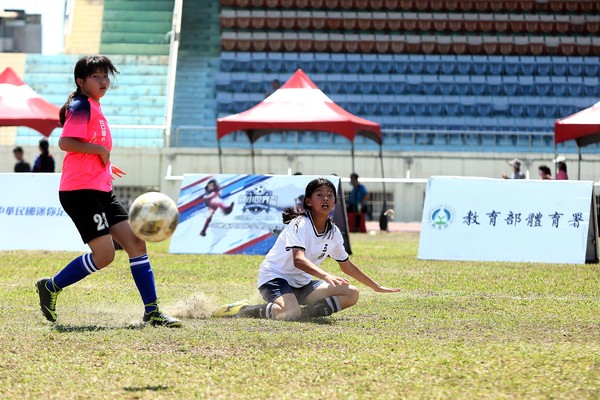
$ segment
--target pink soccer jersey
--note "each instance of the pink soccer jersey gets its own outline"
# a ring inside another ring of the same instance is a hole
[[[104,146],[110,151],[112,147],[112,138],[108,124],[101,110],[100,103],[93,99],[80,95],[73,99],[66,115],[66,120],[60,137],[67,137],[76,138],[86,142]],[[112,183],[111,164],[104,165],[100,155],[94,154],[67,152],[63,161],[62,175],[59,190],[66,191],[85,189],[92,189],[107,192],[112,189]]]

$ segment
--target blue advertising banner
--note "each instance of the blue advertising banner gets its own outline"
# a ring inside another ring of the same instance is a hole
[[[422,259],[484,261],[544,262],[549,263],[583,263],[597,260],[596,236],[597,226],[593,194],[593,182],[583,181],[513,180],[481,178],[444,177],[431,177],[428,183],[424,207],[418,257]]]
[[[282,220],[282,211],[288,207],[301,207],[306,184],[318,176],[298,175],[292,176],[282,175],[208,174],[187,174],[183,176],[178,203],[180,214],[179,224],[171,239],[169,253],[225,254],[266,254],[273,245],[284,226]],[[340,189],[340,178],[336,176],[323,176],[333,182],[339,193]],[[344,202],[342,197],[335,208],[343,211]]]

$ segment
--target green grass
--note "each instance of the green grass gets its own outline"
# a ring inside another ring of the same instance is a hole
[[[175,314],[186,315],[184,329],[148,328],[140,325],[143,309],[128,268],[126,254],[118,252],[114,265],[63,291],[57,303],[58,324],[44,322],[33,285],[39,277],[53,275],[77,254],[58,252],[0,252],[0,398],[113,399],[186,398],[231,399],[594,399],[600,398],[600,267],[596,265],[560,265],[517,263],[472,263],[417,260],[418,235],[406,234],[351,235],[354,261],[381,284],[403,288],[400,294],[377,294],[359,284],[361,295],[358,305],[328,318],[307,322],[284,322],[244,319],[207,319],[214,306],[244,298],[260,302],[255,285],[259,256],[169,255],[167,242],[149,246],[162,306]],[[336,263],[326,262],[324,268],[339,272]]]

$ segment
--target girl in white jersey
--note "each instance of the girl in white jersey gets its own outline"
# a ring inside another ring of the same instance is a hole
[[[348,279],[330,274],[318,266],[329,256],[337,261],[342,271],[377,292],[388,293],[397,292],[401,289],[383,287],[360,270],[350,259],[344,247],[344,240],[340,231],[329,216],[334,209],[336,201],[334,184],[327,179],[318,178],[311,181],[306,187],[303,205],[305,211],[295,212],[291,207],[284,210],[283,221],[286,226],[260,266],[258,281],[258,289],[266,303],[261,305],[252,305],[246,300],[222,306],[213,313],[213,317],[230,317],[234,316],[286,320],[326,316],[352,306],[358,302],[359,290],[349,283]],[[319,278],[314,281],[313,276]]]
[[[117,199],[112,189],[113,174],[119,178],[125,173],[111,163],[112,138],[108,124],[101,110],[100,101],[110,87],[110,77],[119,72],[106,56],[85,56],[78,60],[74,69],[75,90],[61,109],[59,116],[63,129],[58,143],[61,150],[65,151],[59,193],[59,199],[64,210],[70,216],[79,232],[84,243],[88,244],[91,252],[77,257],[51,278],[41,278],[36,284],[41,310],[48,321],[57,321],[56,302],[59,293],[65,288],[110,265],[115,257],[114,240],[129,254],[129,264],[133,278],[143,301],[145,310],[143,321],[155,326],[180,327],[182,322],[161,312],[158,307],[154,276],[147,253],[145,242],[134,235],[128,220],[128,212]],[[98,288],[103,287],[94,281]]]

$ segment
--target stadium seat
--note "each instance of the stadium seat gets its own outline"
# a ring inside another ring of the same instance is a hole
[[[502,56],[489,56],[488,59],[488,74],[498,76],[504,74],[504,61]]]
[[[520,94],[518,81],[518,77],[516,76],[510,75],[506,75],[502,77],[502,86],[504,94],[504,95],[509,96],[516,96]]]
[[[375,54],[362,54],[361,57],[361,68],[362,72],[367,75],[372,74],[379,72],[378,62]]]
[[[233,52],[225,51],[221,53],[220,62],[220,69],[223,71],[231,72],[235,71],[236,65],[236,52]]]
[[[598,61],[598,57],[585,57],[583,60],[583,64],[584,74],[589,77],[598,77],[598,76],[600,72],[600,64]]]
[[[472,71],[471,68],[473,64],[473,61],[471,56],[466,55],[464,56],[457,57],[456,62],[457,71],[456,73],[460,75],[470,75]]]
[[[438,85],[440,94],[445,95],[451,95],[456,94],[455,81],[455,75],[439,75],[437,79],[438,79]],[[456,76],[456,78],[465,78],[468,82],[468,77]]]
[[[315,53],[315,63],[316,71],[320,73],[325,73],[332,72],[330,69],[330,54],[328,53]]]
[[[487,90],[490,95],[497,96],[502,94],[503,90],[503,84],[502,80],[500,76],[487,76],[486,78]]]
[[[488,94],[488,88],[485,76],[471,75],[470,78],[470,89],[461,89],[461,87],[457,85],[457,94],[465,95],[469,93],[473,95],[478,96]]]
[[[553,96],[563,97],[568,95],[568,88],[567,77],[563,76],[550,76],[551,86]]]
[[[252,71],[251,65],[252,61],[252,57],[250,52],[237,52],[236,57],[236,65],[235,70],[238,71]]]
[[[504,59],[504,66],[505,74],[511,76],[515,76],[519,75],[521,71],[520,66],[521,63],[518,56],[505,56]]]
[[[597,77],[585,76],[583,79],[583,91],[585,96],[592,97],[600,97],[600,87],[599,78]]]
[[[383,74],[387,74],[391,73],[395,71],[394,66],[395,62],[394,61],[394,55],[390,54],[377,54],[377,58],[378,68],[379,72]]]
[[[551,92],[551,86],[550,77],[548,76],[535,76],[534,79],[534,86],[536,95],[541,96],[548,96]]]
[[[268,52],[267,54],[266,67],[266,71],[271,72],[284,72],[283,53],[273,52]]]
[[[554,71],[552,65],[552,58],[547,56],[537,56],[536,58],[535,56],[536,69],[536,73],[539,75],[552,75]]]
[[[408,55],[404,54],[394,54],[392,64],[394,69],[393,69],[397,74],[401,74],[408,73],[408,69],[410,64]]]
[[[314,53],[306,52],[300,52],[298,53],[299,63],[302,69],[306,72],[316,72],[316,66],[315,55]]]
[[[441,55],[440,60],[441,72],[442,74],[451,75],[456,73],[457,57],[456,55]]]
[[[486,75],[488,72],[488,57],[484,55],[473,55],[472,57],[471,55],[471,60],[473,71],[474,74],[479,75]]]
[[[551,57],[550,58],[550,64],[552,68],[552,74],[556,76],[566,76],[568,73],[568,62],[567,57],[561,56],[553,56]]]
[[[584,67],[583,57],[573,56],[569,56],[567,59],[568,65],[569,75],[574,76],[582,76],[584,70],[583,65]]]
[[[421,54],[409,54],[408,57],[408,68],[410,73],[415,74],[421,74],[425,73],[425,56]]]
[[[518,76],[518,82],[520,87],[520,91],[523,96],[530,96],[535,95],[534,83],[533,78],[532,76],[525,75],[522,75]]]
[[[338,74],[346,72],[346,55],[342,53],[333,53],[331,54],[330,63],[330,70],[334,73],[338,73]]]
[[[566,77],[566,87],[568,91],[568,96],[577,97],[584,96],[583,78],[579,76],[570,76]]]

